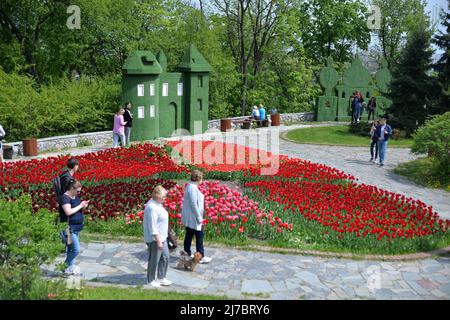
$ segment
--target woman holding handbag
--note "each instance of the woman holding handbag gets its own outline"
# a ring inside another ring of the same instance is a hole
[[[79,268],[75,266],[74,261],[80,251],[79,236],[80,231],[83,229],[83,224],[84,218],[82,210],[89,205],[89,201],[81,201],[78,194],[81,192],[82,184],[77,180],[72,178],[68,182],[66,188],[67,191],[61,196],[60,204],[64,212],[68,218],[68,226],[69,232],[67,235],[67,256],[65,262],[67,268],[65,271],[66,274],[81,274]]]

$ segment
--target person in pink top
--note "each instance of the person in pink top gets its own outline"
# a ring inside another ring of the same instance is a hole
[[[113,139],[114,143],[113,144],[113,148],[117,148],[119,143],[119,139],[120,137],[122,147],[123,146],[125,146],[125,135],[124,128],[126,123],[123,116],[125,112],[125,111],[121,106],[118,111],[115,115],[114,118]]]

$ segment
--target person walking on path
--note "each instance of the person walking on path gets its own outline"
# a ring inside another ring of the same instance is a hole
[[[381,123],[379,122],[381,121],[377,120],[373,122],[370,132],[371,140],[370,149],[371,157],[369,161],[372,162],[372,161],[376,161],[378,157],[378,147],[377,145],[378,141],[378,137],[376,136],[376,132],[377,126]],[[375,150],[375,156],[374,153],[374,148]]]
[[[0,126],[0,163],[3,162],[3,145],[2,140],[6,134],[6,133],[1,125]]]
[[[169,216],[167,210],[162,206],[167,195],[167,190],[160,185],[159,185],[154,188],[151,199],[147,202],[145,206],[143,223],[144,233],[144,240],[147,245],[149,254],[147,273],[147,282],[153,287],[169,286],[173,283],[166,278],[169,261],[168,234]]]
[[[378,138],[378,149],[380,162],[379,163],[380,167],[384,166],[384,163],[386,155],[388,142],[389,139],[392,134],[392,130],[391,126],[386,123],[386,118],[382,118],[375,132],[375,134]]]
[[[196,251],[201,253],[202,257],[200,263],[209,263],[212,259],[205,256],[204,245],[203,247],[204,231],[203,221],[204,207],[204,196],[198,187],[203,182],[203,174],[198,170],[193,170],[191,174],[191,180],[186,186],[183,199],[182,214],[182,222],[185,227],[186,233],[184,241],[184,251],[191,257],[191,245],[193,236],[195,235],[196,241]]]
[[[129,146],[130,144],[131,129],[132,127],[133,115],[131,112],[131,103],[126,101],[125,106],[124,121],[126,122],[125,126],[124,130],[125,128],[124,134],[125,132],[125,142],[126,146]]]
[[[68,185],[70,180],[74,179],[74,174],[78,171],[79,167],[79,163],[77,159],[72,157],[67,160],[67,169],[58,175],[59,182],[53,182],[58,184],[55,186],[56,200],[58,204],[59,218],[61,222],[66,221],[66,216],[64,211],[61,205],[60,206],[61,201],[61,197],[67,190]]]
[[[66,186],[66,192],[61,196],[60,204],[66,217],[65,222],[67,221],[70,229],[71,244],[67,244],[67,254],[65,262],[67,267],[65,271],[66,274],[74,274],[78,275],[81,274],[80,269],[76,267],[74,262],[80,251],[79,234],[83,228],[84,217],[82,209],[83,210],[89,205],[89,201],[81,201],[78,195],[81,191],[82,186],[80,182],[73,178],[71,178]]]
[[[368,105],[368,120],[369,122],[370,118],[372,114],[372,120],[374,120],[376,107],[376,98],[374,97],[372,97],[369,102]]]
[[[119,139],[120,137],[122,147],[126,146],[125,145],[125,134],[124,127],[128,123],[124,121],[124,116],[125,111],[123,108],[119,108],[117,113],[115,114],[114,119],[113,138],[114,142],[113,144],[113,148],[117,148]]]

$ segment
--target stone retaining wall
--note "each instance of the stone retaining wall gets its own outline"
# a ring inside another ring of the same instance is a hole
[[[98,145],[112,144],[112,131],[104,131],[102,132],[87,133],[72,135],[62,136],[58,136],[46,138],[38,139],[38,151],[41,152],[46,151],[59,150],[67,148],[73,148],[78,146],[84,141],[89,141],[91,145],[95,146]],[[17,155],[23,155],[23,151],[22,142],[14,142],[5,144],[13,146],[14,154]]]
[[[63,136],[58,136],[46,138],[38,139],[38,151],[41,152],[64,149],[67,148],[73,148],[79,146],[80,139],[89,141],[91,145],[95,146],[112,144],[112,131],[104,131],[102,132],[87,133]],[[314,121],[315,112],[306,112],[304,113],[297,113],[281,114],[281,121],[287,122]],[[23,153],[22,142],[14,142],[5,144],[13,146],[14,155],[22,155]],[[210,120],[208,123],[208,129],[220,129],[220,119],[218,120]],[[233,120],[242,120],[248,118],[248,116],[238,117],[230,118]]]
[[[303,113],[293,113],[281,114],[281,121],[284,122],[301,122],[314,121],[315,116],[315,112],[305,112]],[[218,120],[210,120],[208,123],[208,128],[220,129],[220,119],[216,119]],[[248,116],[238,117],[230,118],[228,119],[237,120],[242,120],[248,118]],[[270,116],[268,116],[268,117],[270,121]]]

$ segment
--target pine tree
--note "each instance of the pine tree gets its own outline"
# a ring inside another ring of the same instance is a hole
[[[431,42],[431,33],[427,26],[427,21],[422,23],[419,23],[408,35],[408,40],[406,46],[402,51],[399,63],[394,67],[390,89],[390,97],[392,100],[392,104],[388,111],[391,118],[390,121],[395,127],[405,130],[409,136],[432,114],[432,99],[435,95],[436,87],[435,80],[429,75],[432,65],[432,58],[433,52],[430,46]]]
[[[435,108],[434,113],[441,114],[450,111],[450,90],[449,86],[450,82],[450,0],[448,0],[448,12],[443,11],[441,15],[442,23],[443,26],[446,27],[446,32],[440,31],[439,30],[439,34],[434,37],[433,42],[444,51],[439,61],[435,64],[434,68],[438,73],[438,85],[439,87],[437,103]]]

